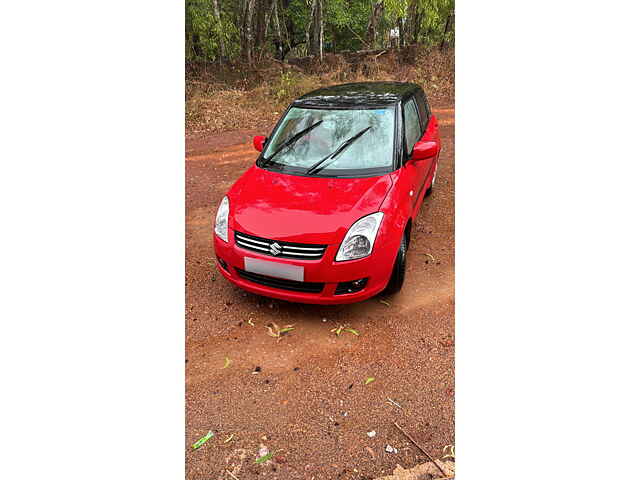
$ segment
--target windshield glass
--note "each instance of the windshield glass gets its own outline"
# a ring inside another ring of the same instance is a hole
[[[263,167],[267,164],[296,172],[304,173],[322,159],[337,151],[347,140],[368,128],[364,133],[336,155],[318,175],[337,175],[346,174],[351,170],[359,171],[373,169],[387,169],[393,165],[394,120],[395,113],[392,107],[372,109],[315,109],[294,107],[290,109],[274,133],[263,154]],[[298,133],[321,121],[321,123],[294,142],[278,151],[282,145]]]

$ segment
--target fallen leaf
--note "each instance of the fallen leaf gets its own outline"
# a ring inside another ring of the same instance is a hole
[[[234,434],[231,434],[223,443],[225,444],[229,442],[234,438]]]
[[[345,328],[344,330],[347,332],[351,333],[357,336],[359,336],[359,334],[355,329],[351,328]]]
[[[375,454],[373,450],[369,447],[365,447],[365,450],[370,454],[373,459],[375,459]]]
[[[388,396],[388,403],[395,406],[399,408],[402,408],[401,405],[396,402],[390,398]]]
[[[455,449],[454,445],[447,445],[443,448],[443,452],[444,456],[442,458],[443,460],[447,458],[452,458],[455,462]]]
[[[379,300],[379,302],[389,307],[391,307],[391,304],[388,302],[384,300]]]
[[[271,452],[267,454],[256,459],[255,462],[256,464],[260,464],[265,462],[272,458],[273,456],[273,452]]]
[[[374,380],[375,382],[375,377],[368,377],[365,381],[365,385],[367,385],[373,382]]]
[[[428,257],[433,261],[431,262],[435,262],[435,258],[431,254],[427,253],[424,253],[422,254]]]
[[[203,445],[214,435],[212,431],[209,431],[206,435],[202,437],[192,445],[193,450],[194,449],[198,449]]]
[[[225,360],[223,368],[222,366],[223,369],[228,367],[232,362],[231,361],[228,357],[225,357]]]
[[[287,326],[280,330],[280,334],[286,333],[293,330],[295,328],[292,326]]]

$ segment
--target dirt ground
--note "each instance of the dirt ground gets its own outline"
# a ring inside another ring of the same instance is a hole
[[[454,109],[450,104],[433,109],[440,123],[443,146],[436,185],[414,224],[404,288],[393,297],[376,297],[359,304],[340,306],[318,306],[294,304],[253,295],[231,285],[215,271],[212,243],[212,222],[219,202],[232,184],[258,157],[251,143],[252,135],[270,133],[241,131],[186,141],[186,477],[191,480],[236,479],[369,479],[391,474],[398,463],[407,469],[427,460],[392,424],[397,422],[434,457],[441,458],[443,446],[454,443]],[[296,325],[280,342],[267,334],[267,323]],[[358,330],[359,337],[346,332],[337,337],[329,330],[343,324]],[[201,449],[193,450],[190,445],[210,430],[215,434]],[[261,464],[254,463],[261,447],[275,453],[272,459]],[[397,453],[385,453],[385,445],[396,447]],[[365,386],[366,378],[375,376],[375,381]],[[227,356],[232,363],[223,369]],[[375,429],[373,438],[366,434]]]

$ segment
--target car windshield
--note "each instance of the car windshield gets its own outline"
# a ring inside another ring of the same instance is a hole
[[[292,107],[273,134],[263,154],[262,167],[269,165],[294,172],[307,173],[315,165],[321,162],[321,168],[314,169],[316,175],[343,175],[356,172],[366,173],[387,170],[393,163],[394,119],[395,115],[394,106],[372,109],[325,109]],[[280,148],[298,133],[312,127],[308,132],[284,148]],[[360,133],[362,134],[351,142],[346,142]]]

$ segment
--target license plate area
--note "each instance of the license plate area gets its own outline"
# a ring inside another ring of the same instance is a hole
[[[249,272],[279,278],[301,282],[304,282],[304,267],[259,259],[248,257],[244,257],[244,269]]]

